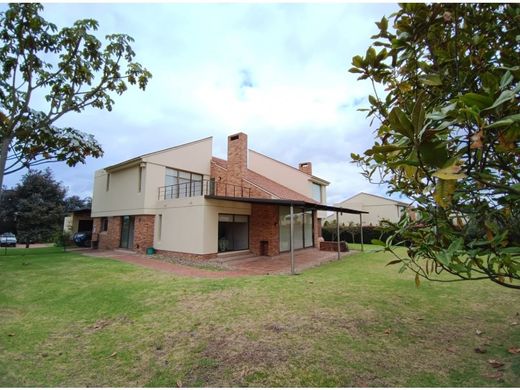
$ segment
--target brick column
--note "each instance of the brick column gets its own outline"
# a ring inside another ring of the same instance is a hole
[[[134,223],[134,234],[133,249],[138,252],[144,253],[148,247],[153,247],[154,237],[155,219],[155,215],[141,215],[135,216]]]
[[[279,254],[279,207],[276,205],[271,205],[251,204],[250,228],[249,241],[250,251],[256,255],[261,255],[261,241],[267,241],[268,248],[267,255],[270,256],[274,256]]]

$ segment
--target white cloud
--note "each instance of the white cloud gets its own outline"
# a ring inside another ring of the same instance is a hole
[[[153,76],[145,92],[131,87],[124,95],[115,97],[114,109],[111,113],[92,109],[65,117],[62,123],[93,133],[104,147],[105,156],[100,160],[89,159],[87,164],[71,169],[62,164],[51,165],[58,179],[63,181],[73,194],[88,195],[95,170],[137,155],[207,136],[214,136],[214,154],[225,157],[227,135],[239,130],[249,133],[250,148],[293,165],[303,161],[312,161],[316,174],[332,182],[329,192],[329,202],[336,202],[360,191],[384,193],[383,189],[368,184],[355,166],[349,163],[351,152],[361,153],[373,140],[368,120],[356,109],[366,104],[366,98],[371,91],[369,82],[356,82],[356,76],[348,73],[352,56],[365,52],[376,29],[374,22],[396,10],[395,4],[278,4],[274,3],[258,4],[77,4],[45,4],[45,17],[61,26],[70,25],[74,20],[87,17],[97,19],[101,25],[97,36],[118,32],[127,33],[135,38],[136,59],[152,72]],[[14,185],[20,176],[13,175],[6,180],[6,185]]]

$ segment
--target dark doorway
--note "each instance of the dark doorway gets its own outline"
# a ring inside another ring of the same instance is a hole
[[[134,216],[123,216],[122,218],[121,235],[120,248],[133,249],[134,233]]]
[[[92,231],[93,225],[93,221],[91,220],[79,220],[78,223],[78,232],[81,232]]]
[[[218,251],[221,252],[245,250],[249,249],[249,217],[246,215],[219,214],[218,237]]]

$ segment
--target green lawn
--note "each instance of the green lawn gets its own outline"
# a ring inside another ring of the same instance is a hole
[[[114,261],[92,258],[51,248],[26,250],[18,249],[0,253],[0,386],[19,387],[153,386],[157,387],[194,386],[318,387],[325,386],[489,387],[520,386],[520,355],[507,352],[512,347],[520,347],[520,292],[493,285],[489,282],[435,283],[422,282],[419,289],[415,288],[413,276],[409,273],[397,274],[397,267],[384,267],[389,258],[387,254],[366,252],[354,255],[295,276],[273,276],[223,279],[219,280],[183,278]],[[490,359],[504,364],[493,368]],[[476,347],[487,352],[478,354]]]

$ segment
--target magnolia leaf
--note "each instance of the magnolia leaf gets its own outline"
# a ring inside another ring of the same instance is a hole
[[[463,173],[460,173],[461,168],[457,165],[453,165],[448,167],[440,169],[433,173],[432,176],[438,177],[440,179],[448,181],[449,180],[456,180],[465,178],[467,176]]]
[[[511,125],[516,122],[520,122],[520,114],[514,114],[503,118],[502,119],[487,126],[485,127],[488,129],[498,128],[503,127],[507,127]]]
[[[493,100],[487,96],[482,95],[474,93],[468,93],[459,98],[468,106],[475,106],[482,110],[488,107],[492,104],[493,104]]]
[[[425,118],[425,111],[423,105],[423,95],[420,95],[415,104],[414,107],[412,114],[412,122],[416,133],[419,133],[423,126]]]
[[[489,110],[497,107],[508,101],[510,101],[514,100],[515,96],[514,92],[509,90],[505,91],[503,91],[500,95],[495,101],[492,106],[487,108],[487,110]]]
[[[400,108],[396,107],[389,113],[389,119],[390,123],[394,129],[399,133],[411,139],[413,138],[413,134],[414,130],[413,126],[411,122],[403,111]]]
[[[447,208],[451,204],[451,200],[456,188],[456,180],[452,180],[438,179],[433,196],[436,203],[443,208]]]
[[[398,260],[393,260],[387,263],[386,266],[397,264],[402,262],[402,260],[400,259],[396,259]]]
[[[416,288],[419,288],[420,284],[420,279],[419,274],[416,274],[415,279],[415,284]]]
[[[422,78],[421,80],[425,85],[434,86],[440,86],[442,85],[442,81],[439,75],[437,74],[431,74]]]

